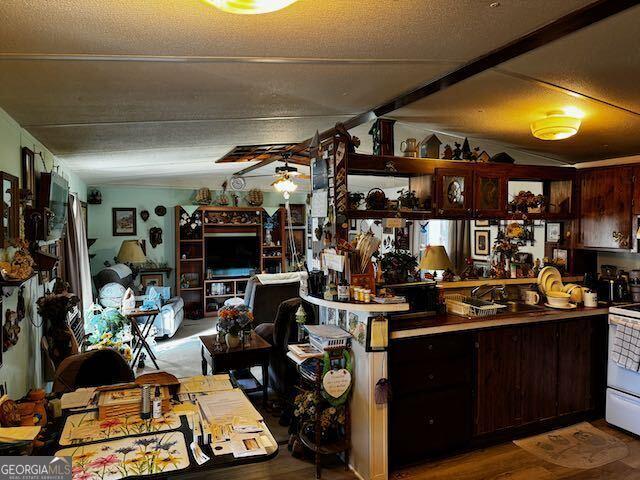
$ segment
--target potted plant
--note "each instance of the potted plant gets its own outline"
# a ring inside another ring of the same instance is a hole
[[[220,334],[224,334],[224,338],[226,343],[229,348],[237,348],[240,343],[240,335],[245,332],[250,331],[253,318],[252,311],[245,305],[240,305],[236,306],[224,306],[219,311],[219,316],[218,329]]]
[[[546,204],[546,198],[542,195],[536,195],[529,191],[520,191],[508,205],[510,213],[521,213],[524,219],[527,213],[541,213],[545,210]]]
[[[420,201],[417,196],[415,191],[401,189],[397,192],[399,193],[398,200],[398,205],[400,209],[409,210],[417,210],[420,205]]]
[[[396,250],[385,254],[380,258],[380,263],[386,283],[389,284],[406,283],[411,278],[415,278],[415,272],[418,266],[417,259],[407,251],[400,250]]]

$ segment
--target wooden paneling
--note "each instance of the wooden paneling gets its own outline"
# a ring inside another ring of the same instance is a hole
[[[520,372],[519,363],[521,347],[520,327],[507,327],[493,330],[480,331],[477,335],[477,356],[476,417],[475,433],[479,435],[496,431],[517,425],[520,417]]]
[[[630,241],[631,233],[631,216],[633,167],[612,167],[587,170],[580,173],[580,235],[579,244],[586,248],[621,249],[629,249],[629,245],[620,244],[614,237],[614,232],[619,232]]]
[[[558,367],[557,326],[555,322],[540,324],[522,327],[521,379],[522,424],[550,418],[556,416]]]

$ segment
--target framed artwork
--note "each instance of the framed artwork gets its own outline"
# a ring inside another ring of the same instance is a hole
[[[142,291],[146,291],[147,286],[155,286],[159,287],[163,286],[164,278],[164,273],[148,273],[140,275],[140,280]]]
[[[490,226],[490,221],[488,220],[475,220],[475,227],[486,227]]]
[[[137,225],[136,208],[112,208],[112,236],[135,236],[137,233]]]
[[[33,205],[34,200],[33,197],[35,194],[36,189],[35,160],[35,155],[33,151],[26,147],[23,147],[21,152],[22,168],[22,188],[24,191],[27,205]]]
[[[474,255],[479,256],[488,256],[490,253],[490,230],[475,230],[474,249]]]
[[[556,262],[559,261],[563,261],[565,265],[567,265],[568,259],[568,250],[555,248],[554,250],[553,248],[553,258]]]
[[[555,243],[559,243],[562,239],[562,223],[556,222],[552,223],[550,222],[546,224],[546,242]]]
[[[2,197],[3,201],[0,202],[0,217],[2,220],[2,227],[0,230],[0,248],[5,248],[9,246],[11,241],[19,238],[19,191],[18,178],[5,172],[0,172],[0,181],[2,184]]]
[[[306,204],[290,204],[290,217],[292,226],[305,226],[305,216]]]

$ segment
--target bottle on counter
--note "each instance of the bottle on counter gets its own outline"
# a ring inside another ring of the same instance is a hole
[[[155,385],[155,392],[153,400],[152,409],[152,415],[154,419],[158,419],[162,417],[162,403],[160,387],[159,385]]]
[[[348,302],[350,299],[350,287],[343,273],[338,283],[337,292],[337,297],[338,301]]]
[[[141,413],[140,415],[143,420],[147,420],[151,418],[151,389],[150,385],[146,384],[142,386],[141,399],[142,400],[141,405]]]

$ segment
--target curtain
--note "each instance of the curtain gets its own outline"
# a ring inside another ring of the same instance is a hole
[[[470,234],[469,221],[465,220],[455,220],[453,221],[449,221],[449,232],[448,251],[449,257],[453,265],[453,270],[458,274],[464,270],[466,258],[471,257]]]
[[[83,219],[80,202],[74,195],[69,195],[68,208],[68,217],[66,227],[66,233],[64,242],[65,254],[65,277],[71,286],[71,291],[77,295],[81,301],[81,306],[83,314],[89,308],[92,303],[92,291],[88,249],[86,231]]]

